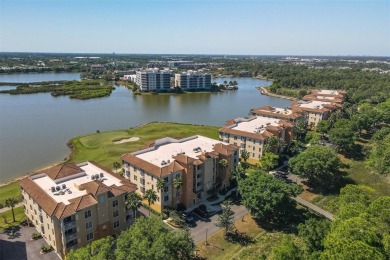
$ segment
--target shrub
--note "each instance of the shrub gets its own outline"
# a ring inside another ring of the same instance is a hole
[[[52,251],[53,249],[51,246],[46,244],[47,245],[43,245],[41,246],[41,250],[44,254],[45,253]]]
[[[37,233],[33,233],[31,236],[32,239],[37,240],[42,238],[42,235],[41,234],[36,232]]]

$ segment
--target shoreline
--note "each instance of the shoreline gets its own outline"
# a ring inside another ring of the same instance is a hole
[[[300,99],[298,99],[293,97],[285,96],[277,94],[272,93],[267,90],[266,87],[255,87],[264,95],[280,98],[287,99],[287,100],[296,101]]]

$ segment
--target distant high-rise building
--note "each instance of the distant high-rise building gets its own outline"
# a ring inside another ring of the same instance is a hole
[[[209,90],[211,87],[211,75],[207,73],[197,73],[193,71],[187,71],[189,72],[184,72],[179,74],[175,74],[175,86],[178,87],[182,88],[184,90]]]
[[[171,89],[171,79],[172,73],[170,70],[148,69],[147,70],[139,71],[136,72],[136,83],[139,87],[141,91],[154,91],[159,92],[170,91]]]

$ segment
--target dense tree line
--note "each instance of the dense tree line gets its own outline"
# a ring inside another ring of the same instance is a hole
[[[195,246],[191,237],[186,230],[173,231],[165,225],[159,217],[153,216],[148,218],[138,218],[130,228],[121,232],[117,239],[109,237],[94,241],[86,246],[75,250],[71,250],[67,256],[67,259],[74,260],[93,260],[98,259],[111,260],[116,259],[120,260],[157,259],[192,259],[194,254]]]

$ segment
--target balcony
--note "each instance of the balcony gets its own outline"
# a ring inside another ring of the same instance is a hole
[[[69,222],[65,224],[64,223],[64,228],[65,230],[70,229],[76,227],[76,221],[75,220],[70,222]]]
[[[77,242],[77,234],[75,231],[74,233],[66,236],[65,238],[66,242],[73,241],[71,240],[76,240]]]

